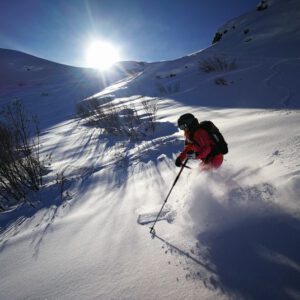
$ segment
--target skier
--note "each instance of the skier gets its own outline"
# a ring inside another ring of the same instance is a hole
[[[184,130],[185,141],[185,145],[183,150],[177,158],[174,164],[178,167],[181,167],[183,162],[186,158],[193,159],[197,159],[202,161],[201,167],[206,170],[212,169],[216,169],[220,167],[223,161],[223,154],[219,153],[216,149],[217,143],[209,133],[204,129],[200,125],[197,119],[192,114],[188,113],[181,116],[178,120],[178,127],[182,130]]]

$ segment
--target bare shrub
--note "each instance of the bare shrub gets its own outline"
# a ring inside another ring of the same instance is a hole
[[[120,125],[121,123],[120,130],[121,128],[120,133],[129,137],[133,139],[139,139],[140,135],[138,128],[142,125],[142,121],[135,106],[136,105],[126,106],[125,105],[120,107],[120,109],[118,113],[119,119]]]
[[[16,101],[11,104],[6,106],[0,113],[1,120],[0,127],[0,205],[4,210],[10,206],[24,201],[33,206],[28,196],[30,192],[37,192],[42,184],[42,177],[45,169],[40,158],[40,142],[39,138],[40,134],[36,118],[28,119],[20,102]]]
[[[56,173],[55,181],[59,191],[61,203],[62,202],[65,200],[71,199],[71,197],[69,193],[66,189],[66,186],[68,179],[66,175],[66,169],[65,169],[61,171]]]
[[[102,128],[106,133],[110,134],[127,136],[133,139],[139,139],[145,136],[150,128],[153,132],[155,129],[155,125],[157,113],[157,102],[155,101],[145,100],[141,102],[146,118],[144,118],[139,114],[135,105],[128,106],[117,104],[112,102],[100,105],[93,101],[88,103],[88,107],[86,102],[76,106],[80,117],[85,119],[88,124]]]
[[[142,103],[144,110],[146,113],[148,117],[149,126],[152,130],[153,132],[155,129],[155,124],[157,116],[158,106],[156,101],[150,100],[149,99],[147,100],[142,101]]]
[[[227,80],[221,77],[219,77],[215,79],[215,83],[218,85],[228,85]]]
[[[256,9],[258,11],[262,11],[268,8],[268,4],[266,0],[263,0],[261,1],[260,2],[257,6]]]
[[[210,58],[204,59],[203,60],[199,62],[199,66],[200,70],[206,73],[215,72],[229,71],[230,70],[236,69],[236,61],[235,59],[231,60],[227,60],[225,57],[221,57],[215,56]]]
[[[218,42],[222,39],[222,33],[217,32],[214,37],[212,43],[213,44],[217,43]]]
[[[108,133],[121,133],[121,123],[119,117],[119,115],[120,107],[118,107],[112,103],[110,103],[107,105],[102,109],[101,105],[98,109],[99,110],[101,110],[102,116],[101,114],[102,120],[102,124],[104,124],[104,127]]]

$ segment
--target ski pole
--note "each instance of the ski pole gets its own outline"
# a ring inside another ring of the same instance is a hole
[[[187,167],[186,164],[188,160],[188,157],[184,162],[178,174],[175,179],[173,184],[164,202],[158,214],[154,223],[150,229],[150,233],[154,235],[155,235],[155,232],[154,227],[164,207],[167,202],[168,199],[171,193],[179,178],[184,168]]]

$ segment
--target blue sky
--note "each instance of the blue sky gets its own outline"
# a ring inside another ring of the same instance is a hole
[[[89,43],[93,39],[107,40],[117,46],[120,50],[121,60],[129,60],[153,62],[154,61],[174,59],[210,46],[216,30],[227,21],[250,10],[254,10],[259,0],[143,0],[0,0],[0,48],[5,48],[18,50],[57,62],[80,66],[85,66],[85,53]]]

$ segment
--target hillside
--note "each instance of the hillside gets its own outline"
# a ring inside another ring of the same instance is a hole
[[[4,49],[0,49],[0,74],[1,78],[0,87],[0,96],[2,104],[7,103],[13,99],[20,99],[31,113],[38,115],[42,127],[46,128],[64,120],[75,113],[75,107],[77,102],[86,97],[123,78],[127,77],[129,73],[136,72],[142,69],[141,64],[134,62],[124,62],[119,66],[107,72],[100,72],[96,70],[85,68],[81,68],[63,65],[35,57],[21,52]],[[47,111],[50,104],[56,111]]]
[[[223,33],[221,40],[208,48],[173,61],[147,63],[127,62],[117,67],[109,79],[109,85],[99,82],[99,77],[94,71],[63,66],[9,50],[0,50],[0,73],[12,74],[1,84],[0,101],[2,105],[18,97],[29,112],[37,113],[42,122],[42,155],[52,154],[50,172],[45,176],[43,188],[35,197],[40,200],[34,208],[22,205],[0,215],[0,299],[278,299],[300,299],[300,213],[299,198],[300,190],[299,79],[300,71],[300,32],[299,25],[300,9],[298,0],[279,1],[269,0],[265,10],[254,10],[228,22],[217,31]],[[200,120],[210,119],[220,128],[230,146],[221,169],[210,172],[201,171],[198,161],[189,161],[190,169],[185,169],[173,190],[166,206],[165,217],[156,224],[156,236],[151,238],[148,225],[140,225],[137,217],[147,215],[156,216],[179,170],[173,163],[183,146],[183,134],[177,128],[177,118],[187,112],[193,113]],[[101,108],[115,108],[123,128],[114,134],[105,131],[105,124],[89,122],[90,114],[75,115],[76,106],[89,110],[95,103]],[[157,111],[153,130],[148,125],[149,115],[143,103],[156,104]],[[132,116],[139,116],[139,123],[128,126]]]

